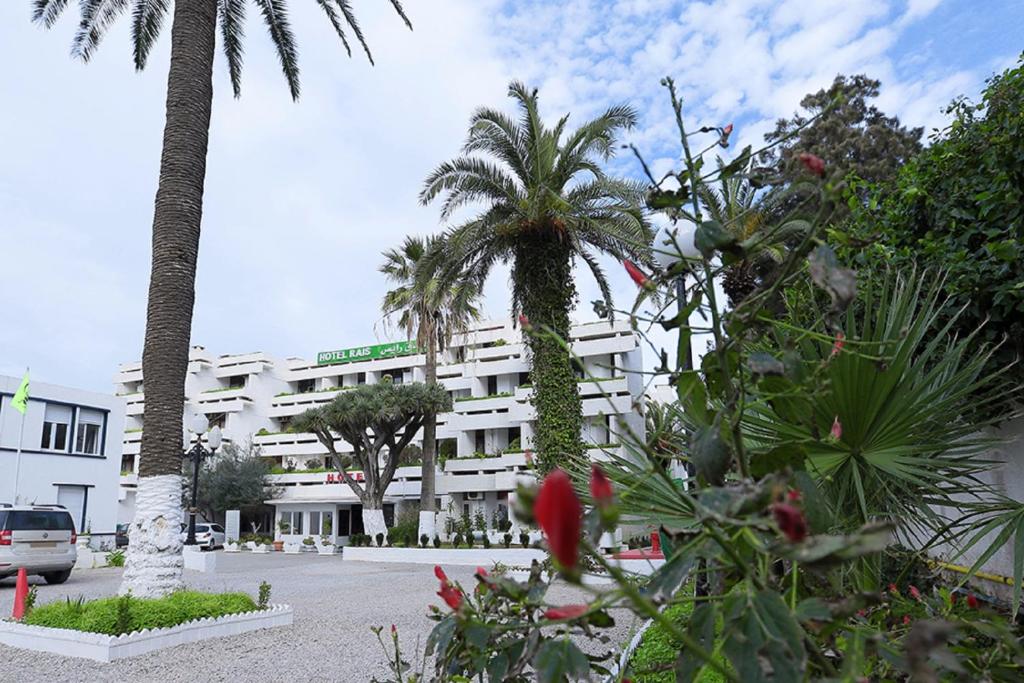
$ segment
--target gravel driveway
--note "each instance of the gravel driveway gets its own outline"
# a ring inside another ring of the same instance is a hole
[[[369,627],[396,623],[406,658],[422,646],[434,623],[425,617],[427,604],[440,604],[432,565],[344,562],[340,556],[326,557],[277,553],[263,555],[218,553],[218,572],[212,575],[186,571],[186,583],[191,587],[214,591],[242,590],[255,596],[261,580],[272,584],[272,602],[291,604],[295,611],[294,625],[199,643],[184,645],[108,664],[15,649],[0,645],[0,681],[23,682],[140,681],[167,683],[178,681],[369,681],[373,676],[386,677],[384,654]],[[76,570],[65,585],[49,586],[34,576],[29,581],[38,587],[39,605],[68,596],[104,597],[115,593],[119,584],[121,569]],[[619,614],[611,646],[627,642],[635,625],[630,615]],[[15,579],[0,580],[0,616],[5,618],[11,613]],[[583,598],[574,587],[555,584],[548,597],[556,603],[580,602]],[[467,586],[474,585],[471,567],[447,567],[449,576]]]

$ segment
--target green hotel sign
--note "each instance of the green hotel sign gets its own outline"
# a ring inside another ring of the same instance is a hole
[[[407,341],[393,343],[365,346],[339,350],[318,352],[317,357],[317,365],[328,365],[395,357],[410,355],[417,353],[417,347],[415,341]]]

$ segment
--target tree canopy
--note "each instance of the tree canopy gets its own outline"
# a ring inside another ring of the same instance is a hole
[[[379,508],[385,491],[399,465],[401,453],[412,441],[428,413],[451,411],[451,397],[441,385],[420,383],[395,384],[386,376],[378,383],[361,385],[354,389],[343,391],[326,405],[308,410],[294,419],[292,423],[293,430],[314,433],[326,448],[341,476],[366,507]],[[338,451],[335,442],[339,436],[353,447],[352,456]],[[356,469],[362,470],[364,482],[360,485],[350,473]]]
[[[200,469],[197,505],[203,516],[209,521],[222,521],[227,510],[237,509],[243,512],[250,512],[262,506],[265,501],[278,495],[278,489],[267,485],[266,478],[270,471],[269,462],[261,456],[259,448],[250,443],[243,446],[227,442],[215,456],[205,461]],[[191,495],[191,477],[186,477],[183,494],[184,506],[190,505]],[[191,460],[184,467],[191,474]]]

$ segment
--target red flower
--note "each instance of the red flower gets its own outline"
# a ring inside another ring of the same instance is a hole
[[[787,500],[791,502],[798,502],[801,500],[802,496],[799,490],[793,489],[788,489],[786,496]]]
[[[391,626],[391,631],[392,635],[396,635],[397,633],[397,629],[394,623]]]
[[[482,578],[486,578],[488,576],[488,572],[484,567],[478,566],[475,573],[478,577]]]
[[[523,330],[528,331],[531,329],[531,324],[529,319],[526,315],[521,313],[518,317],[519,323]]]
[[[837,332],[834,343],[831,351],[830,358],[834,357],[839,354],[845,345],[845,334],[842,332]]]
[[[546,476],[540,488],[533,514],[547,538],[551,552],[562,567],[568,569],[575,567],[578,557],[578,545],[580,537],[582,507],[574,491],[568,475],[561,469],[556,469]]]
[[[649,288],[653,287],[648,277],[630,260],[624,260],[623,264],[628,274],[637,286],[645,288]]]
[[[463,600],[463,593],[450,583],[443,583],[437,594],[454,611],[459,609]]]
[[[967,604],[970,609],[977,609],[979,606],[979,602],[977,598],[972,594],[968,594],[966,600]]]
[[[890,583],[888,587],[889,592],[894,595],[898,595],[899,593],[897,586],[893,583]]]
[[[475,575],[479,580],[476,589],[477,592],[484,592],[490,588],[488,580],[488,573],[484,567],[477,567]]]
[[[819,157],[811,153],[803,152],[798,155],[799,160],[809,172],[820,177],[825,176],[825,162]]]
[[[443,570],[439,565],[435,565],[434,572],[437,579],[443,583],[448,583],[448,578]]]
[[[916,600],[921,600],[921,594],[917,587],[913,585],[909,585],[909,593],[912,598]]]
[[[909,615],[904,615],[903,620],[903,624],[908,626],[911,622]]]
[[[548,609],[544,614],[545,618],[551,620],[574,619],[584,614],[589,610],[589,606],[577,604],[578,605],[567,605]]]
[[[834,421],[831,427],[830,432],[831,439],[838,440],[841,438],[843,431],[842,424],[837,416],[835,416]]]
[[[728,123],[722,130],[722,134],[727,137],[730,135],[734,128],[733,123]]]
[[[612,503],[614,493],[611,482],[598,464],[594,463],[592,465],[590,484],[590,491],[593,499],[596,505],[601,508],[605,508]]]
[[[785,503],[776,503],[771,508],[776,522],[780,530],[787,537],[790,542],[796,543],[802,541],[808,535],[808,531],[806,521],[801,510],[795,506]]]

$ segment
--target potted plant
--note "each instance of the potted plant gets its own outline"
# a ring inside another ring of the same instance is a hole
[[[286,554],[299,554],[302,550],[303,547],[301,543],[297,542],[288,542],[283,544],[283,552]]]
[[[509,549],[513,540],[513,537],[511,533],[505,532],[502,538],[502,542],[505,548]]]
[[[524,548],[528,548],[530,543],[530,539],[528,531],[524,529],[520,531],[519,535],[519,539],[520,545]]]
[[[302,549],[305,551],[312,551],[316,545],[315,541],[312,536],[306,536],[302,541]]]
[[[329,536],[324,535],[320,537],[320,541],[317,545],[317,552],[321,555],[330,555],[334,553],[335,548]]]
[[[290,533],[290,524],[284,520],[278,521],[278,529],[281,535]],[[279,538],[273,542],[274,550],[280,552],[283,548],[284,540]]]
[[[224,552],[239,552],[240,548],[239,541],[235,539],[227,539],[225,542]]]
[[[269,540],[264,537],[257,537],[252,548],[253,552],[258,553],[265,553],[269,552]]]

